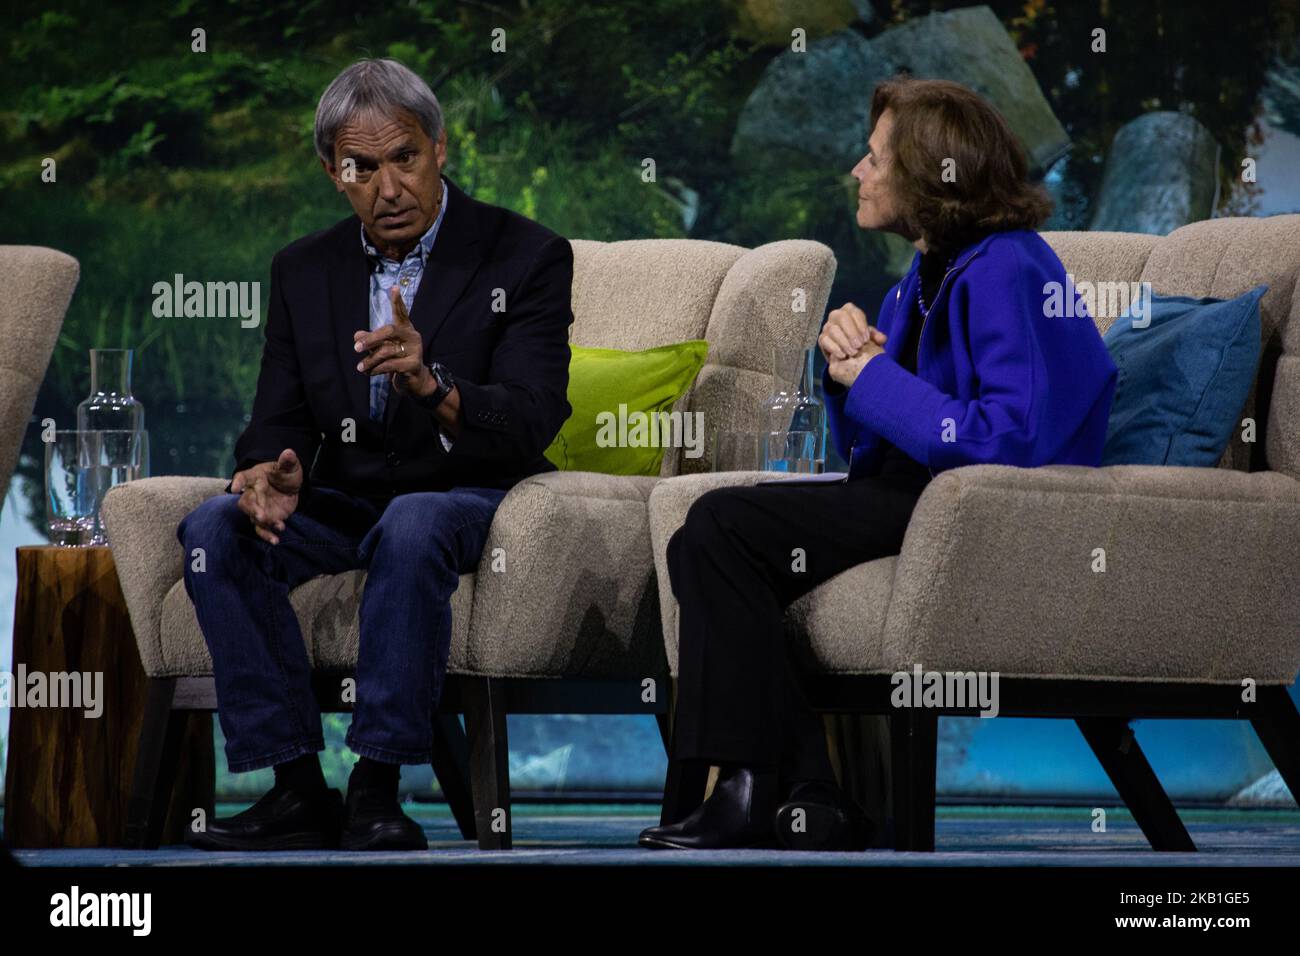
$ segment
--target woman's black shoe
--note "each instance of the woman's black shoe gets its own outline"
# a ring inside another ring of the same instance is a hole
[[[874,828],[861,809],[836,784],[818,781],[807,781],[795,784],[788,799],[776,812],[774,824],[776,838],[783,849],[811,851],[863,851],[869,846]]]
[[[338,847],[342,813],[342,796],[337,789],[324,790],[313,796],[305,796],[281,784],[276,784],[251,807],[233,817],[212,820],[204,832],[187,834],[187,843],[193,847],[206,850],[234,850],[241,851],[331,849]]]
[[[777,776],[775,772],[759,772],[738,768],[721,768],[712,795],[699,807],[679,823],[648,828],[641,833],[638,842],[640,846],[655,849],[730,849],[773,847],[772,816],[777,797]]]

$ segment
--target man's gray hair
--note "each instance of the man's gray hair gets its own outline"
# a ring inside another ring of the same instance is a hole
[[[371,58],[360,60],[348,67],[336,77],[322,95],[315,114],[314,142],[317,155],[333,166],[335,141],[340,130],[359,115],[369,114],[396,118],[400,111],[409,111],[432,140],[437,141],[443,129],[443,116],[439,101],[423,79],[399,61],[389,58]]]

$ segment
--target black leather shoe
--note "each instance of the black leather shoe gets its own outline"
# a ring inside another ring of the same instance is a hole
[[[305,796],[277,783],[251,807],[232,817],[212,820],[203,833],[188,833],[187,844],[198,849],[253,851],[320,849],[334,849],[338,844],[343,808],[342,796],[337,789],[329,789],[316,796]]]
[[[835,784],[818,781],[807,781],[794,784],[788,799],[777,810],[774,825],[776,838],[783,849],[813,851],[861,851],[867,848],[873,835],[873,826],[861,808]]]
[[[350,787],[346,801],[340,847],[346,850],[425,850],[429,847],[421,826],[401,811],[396,794],[365,788]]]
[[[746,768],[723,768],[708,800],[679,823],[648,828],[641,833],[638,842],[640,846],[653,849],[716,849],[769,848],[775,846],[772,830],[773,811],[777,797],[777,776],[775,772],[755,772]]]

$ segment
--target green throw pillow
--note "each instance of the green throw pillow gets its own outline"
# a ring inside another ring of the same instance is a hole
[[[559,470],[658,476],[666,448],[679,441],[703,442],[695,417],[680,411],[675,422],[667,418],[675,402],[689,389],[707,358],[708,341],[694,340],[635,352],[610,349],[572,346],[567,396],[573,412],[544,454]]]

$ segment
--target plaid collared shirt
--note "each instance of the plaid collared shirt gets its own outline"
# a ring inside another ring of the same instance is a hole
[[[400,263],[382,256],[367,235],[363,224],[360,233],[363,249],[371,264],[369,303],[369,329],[373,331],[393,322],[391,296],[391,288],[399,286],[401,297],[409,313],[424,275],[425,265],[444,217],[449,199],[449,193],[445,178],[442,182],[442,206],[434,222],[415,246]],[[370,383],[370,419],[382,422],[388,397],[389,379],[388,375],[372,376]],[[442,442],[447,446],[445,435]]]

